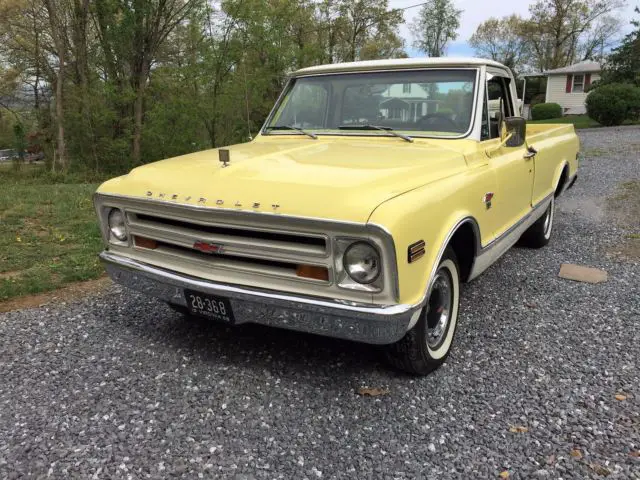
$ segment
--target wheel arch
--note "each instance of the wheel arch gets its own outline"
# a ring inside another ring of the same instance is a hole
[[[557,168],[554,177],[554,182],[552,185],[553,191],[556,198],[560,196],[563,192],[568,183],[570,172],[569,165],[567,161],[563,160]]]
[[[425,297],[428,295],[435,273],[447,247],[451,246],[458,260],[460,271],[460,279],[465,283],[468,279],[473,267],[473,264],[481,248],[480,237],[480,228],[478,223],[473,216],[465,216],[457,222],[452,227],[442,243],[430,274],[425,293]]]

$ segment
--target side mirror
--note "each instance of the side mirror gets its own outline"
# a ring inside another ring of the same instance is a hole
[[[522,146],[525,142],[526,130],[526,120],[521,117],[506,117],[504,120],[506,131],[508,138],[505,144],[508,147],[518,147]]]

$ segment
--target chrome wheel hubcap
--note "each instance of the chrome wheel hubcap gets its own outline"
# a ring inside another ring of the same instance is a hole
[[[436,274],[428,303],[428,309],[426,314],[427,332],[427,343],[430,348],[435,349],[439,347],[443,342],[448,331],[449,324],[453,300],[453,294],[452,281],[450,273],[443,269]]]

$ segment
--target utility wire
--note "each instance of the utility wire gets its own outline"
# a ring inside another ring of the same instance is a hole
[[[394,10],[406,10],[417,7],[425,5],[430,2],[424,2],[422,3],[421,3],[413,5],[407,7],[397,8],[392,9]]]

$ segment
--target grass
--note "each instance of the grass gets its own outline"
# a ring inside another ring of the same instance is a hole
[[[3,164],[0,168],[0,302],[15,297],[52,290],[69,283],[96,278],[104,271],[97,258],[102,246],[101,238],[92,203],[92,195],[99,183],[84,183],[82,178],[50,174],[41,166],[26,165],[19,171]]]
[[[544,120],[536,120],[528,121],[528,123],[533,124],[573,124],[576,129],[591,128],[598,127],[602,126],[597,122],[586,115],[572,115],[570,116],[565,116],[560,118]]]
[[[573,124],[575,129],[602,127],[602,125],[586,115],[569,115],[559,118],[543,120],[530,120],[526,123],[535,124]],[[626,120],[622,125],[637,125],[639,121]]]

